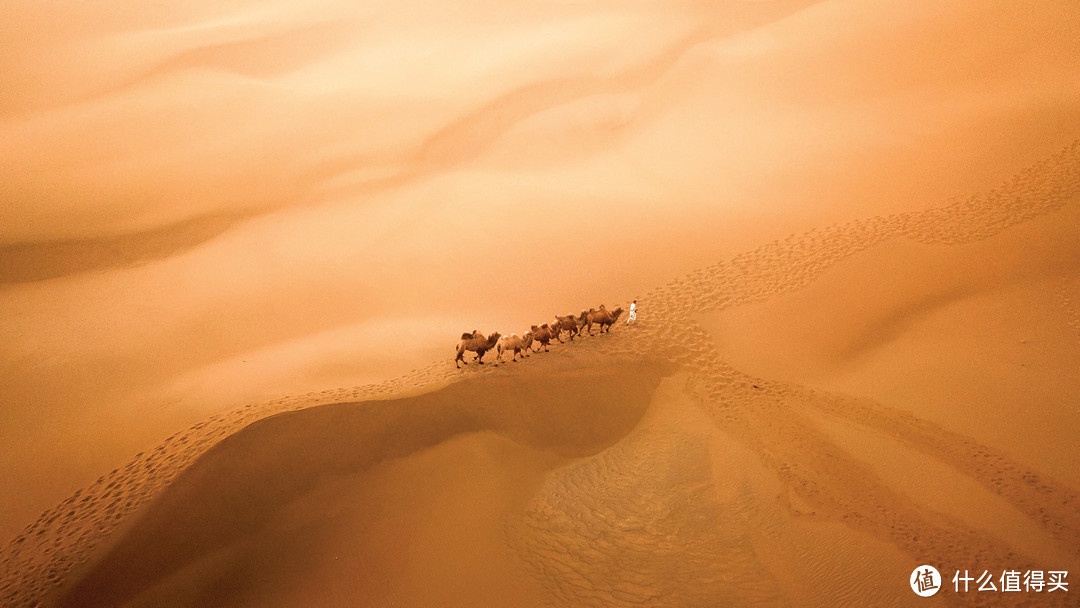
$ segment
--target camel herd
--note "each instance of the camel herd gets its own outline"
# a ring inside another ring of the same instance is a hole
[[[485,353],[490,350],[497,350],[497,360],[501,362],[503,353],[513,351],[512,361],[516,361],[519,354],[523,357],[542,348],[548,352],[550,340],[554,339],[561,343],[563,332],[567,333],[571,341],[584,330],[590,335],[594,335],[592,329],[595,324],[601,333],[609,332],[623,311],[620,306],[609,312],[602,303],[598,308],[591,308],[577,316],[556,316],[552,323],[545,323],[539,326],[533,325],[523,335],[511,334],[505,336],[495,332],[487,336],[478,331],[463,333],[457,347],[456,366],[460,367],[459,362],[468,364],[463,358],[466,351],[475,352],[474,360],[480,364]]]

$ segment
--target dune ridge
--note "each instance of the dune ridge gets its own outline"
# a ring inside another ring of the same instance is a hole
[[[415,397],[327,405],[284,413],[259,420],[219,442],[177,478],[169,488],[78,585],[67,591],[63,606],[120,605],[157,581],[182,570],[188,563],[256,533],[272,515],[326,477],[360,474],[378,464],[400,460],[459,436],[483,432],[494,433],[518,444],[570,458],[592,455],[618,441],[639,420],[660,377],[659,365],[612,357],[603,365],[578,369],[573,352],[566,358],[549,357],[531,372],[521,365],[498,374],[479,375]],[[580,385],[599,386],[602,397],[579,406]],[[518,408],[507,407],[505,395],[519,393],[533,395]],[[586,413],[573,426],[562,423],[580,409]],[[563,380],[558,386],[550,382],[555,375]],[[170,547],[165,551],[153,550],[154,546]]]
[[[78,273],[139,264],[173,255],[196,246],[228,230],[249,216],[222,215],[193,218],[174,225],[161,227],[145,232],[104,238],[45,242],[37,241],[0,245],[0,284],[38,281]]]
[[[947,562],[974,557],[989,562],[1034,565],[1035,561],[957,521],[943,521],[877,481],[873,474],[837,447],[798,410],[803,407],[832,419],[851,420],[897,437],[913,449],[950,464],[1021,510],[1067,547],[1080,547],[1080,497],[1074,487],[1014,462],[1008,455],[909,415],[870,402],[749,376],[722,362],[708,333],[694,319],[693,314],[758,301],[808,284],[826,268],[889,238],[907,238],[926,243],[956,244],[987,238],[1025,221],[1076,203],[1080,188],[1080,143],[1078,139],[1055,155],[1023,171],[997,189],[940,208],[855,221],[789,237],[688,274],[639,298],[641,317],[637,328],[573,345],[610,354],[657,357],[691,370],[690,386],[716,424],[748,446],[782,479],[794,504],[810,505],[815,517],[838,521],[899,546],[909,553]],[[173,436],[43,514],[4,549],[0,605],[33,606],[65,580],[73,567],[87,560],[94,548],[212,447],[244,427],[269,416],[322,404],[366,400],[427,391],[460,378],[501,375],[505,367],[453,369],[450,356],[386,383],[287,397],[226,412]],[[1047,597],[1011,597],[1012,605],[1046,605]],[[632,605],[634,597],[604,596],[605,605]],[[1071,305],[1074,327],[1080,327],[1068,287],[1062,287],[1062,301]],[[583,599],[572,588],[562,598],[566,603]],[[558,564],[541,559],[540,568],[559,568]],[[982,598],[974,597],[975,605],[990,605]],[[580,605],[597,605],[595,598]]]

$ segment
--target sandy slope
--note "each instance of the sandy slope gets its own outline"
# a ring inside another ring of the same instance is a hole
[[[612,361],[584,370],[573,370],[569,357],[557,362],[551,354],[547,361],[493,378],[456,383],[445,389],[405,400],[324,406],[264,420],[221,442],[181,476],[165,495],[71,594],[70,605],[111,605],[149,589],[138,605],[155,605],[156,597],[188,597],[189,604],[290,605],[321,594],[336,598],[340,605],[406,603],[411,605],[452,601],[453,605],[479,605],[521,586],[527,600],[504,595],[502,603],[535,603],[537,591],[513,560],[500,531],[506,520],[514,521],[549,467],[600,452],[635,426],[659,377],[654,369]]]
[[[1076,313],[1065,298],[1076,282],[1076,260],[1080,259],[1077,207],[1070,206],[988,239],[960,245],[923,244],[907,240],[891,240],[835,266],[808,287],[767,301],[706,316],[702,321],[715,338],[724,359],[754,375],[805,384],[838,392],[863,395],[1008,450],[1013,456],[1066,480],[1076,473],[1077,452],[1062,448],[1080,433],[1080,417],[1059,407],[1075,400],[1080,391],[1080,378],[1072,371],[1080,367],[1080,341],[1070,327]],[[839,301],[828,295],[845,293]]]
[[[195,2],[159,9],[16,1],[0,6],[0,18],[22,34],[0,40],[4,62],[0,130],[6,153],[0,166],[0,347],[1,455],[0,537],[11,538],[24,522],[156,442],[217,412],[279,396],[382,381],[437,358],[462,328],[511,329],[604,301],[627,300],[675,276],[778,238],[840,221],[932,207],[984,190],[1071,142],[1080,113],[1078,73],[1076,11],[1069,4],[1045,0],[1020,9],[1010,2],[809,2],[477,3],[467,10],[429,2]]]
[[[949,569],[1076,569],[1080,536],[1080,494],[1074,484],[1075,448],[1067,431],[1021,436],[1007,417],[983,418],[979,427],[965,424],[965,410],[982,404],[957,397],[953,416],[897,397],[934,393],[903,370],[864,376],[906,388],[878,401],[866,388],[825,389],[820,374],[775,369],[776,379],[741,372],[737,336],[768,325],[760,308],[808,296],[836,275],[888,272],[897,247],[922,249],[930,268],[967,268],[971,256],[998,278],[1018,267],[1040,269],[1019,284],[1060,286],[1049,318],[1002,280],[990,306],[939,335],[937,346],[999,366],[1009,366],[1012,353],[963,339],[964,322],[990,332],[1003,312],[1032,312],[1030,321],[1008,323],[1067,363],[1080,341],[1072,269],[1052,256],[1033,266],[1041,251],[1070,251],[1078,247],[1080,145],[1075,145],[1004,185],[1008,198],[991,194],[929,212],[878,218],[801,235],[692,273],[644,297],[642,324],[558,347],[522,363],[458,372],[445,363],[361,392],[343,390],[237,410],[176,437],[41,519],[8,549],[5,594],[21,603],[57,583],[48,605],[206,605],[293,605],[310,601],[343,606],[357,601],[505,605],[808,605],[888,605],[907,597],[906,571],[922,562]],[[1038,415],[1067,427],[1075,418],[1076,390],[1069,377],[1058,377]],[[966,605],[1067,605],[1067,595],[962,597]],[[896,356],[922,335],[913,328],[897,336],[858,342],[864,351]],[[445,388],[398,400],[309,405],[387,391],[398,394],[457,377]],[[932,306],[908,306],[915,324],[953,313],[952,301],[927,290]],[[844,348],[837,357],[811,356],[807,360],[858,370],[858,349]],[[979,377],[1019,392],[1029,383],[1025,372]],[[845,339],[828,334],[828,339],[799,338],[805,348],[835,352]],[[1046,344],[1033,329],[1052,322],[1068,339]],[[859,292],[883,312],[889,296],[867,288]],[[858,315],[834,326],[861,338]],[[959,397],[983,391],[978,379],[961,382]],[[1057,456],[1043,459],[1041,449],[1015,450],[1039,442]],[[747,359],[749,367],[769,365],[758,351]],[[951,282],[979,286],[979,272]],[[960,601],[944,594],[930,603]],[[1016,396],[1015,407],[1035,408]]]
[[[910,567],[1077,569],[1080,523],[1076,452],[1080,286],[1077,282],[1080,94],[1080,13],[1067,2],[809,2],[477,3],[193,2],[167,7],[14,1],[0,5],[0,19],[21,34],[0,37],[0,173],[0,480],[0,605],[154,603],[268,605],[384,603],[498,605],[903,605]],[[680,276],[643,297],[641,326],[577,342],[513,366],[456,371],[447,353],[461,330],[515,329],[602,302],[625,301]],[[965,597],[965,604],[1053,605],[1067,597]]]

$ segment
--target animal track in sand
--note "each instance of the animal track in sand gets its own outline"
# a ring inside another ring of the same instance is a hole
[[[888,238],[905,237],[927,243],[957,244],[987,238],[1019,223],[1075,202],[1080,190],[1080,144],[1074,142],[1054,157],[1023,172],[995,191],[939,209],[861,221],[814,231],[797,241],[793,236],[690,274],[655,290],[640,300],[643,315],[633,351],[669,359],[696,371],[689,384],[719,425],[751,447],[815,511],[893,543],[909,553],[942,563],[998,563],[1020,568],[1039,566],[998,539],[924,508],[887,487],[864,465],[847,455],[797,411],[806,407],[831,417],[852,420],[887,435],[899,437],[913,449],[948,464],[1015,506],[1066,547],[1080,547],[1080,502],[1074,489],[1012,460],[1004,454],[962,436],[879,404],[745,376],[721,361],[708,334],[694,322],[690,311],[708,311],[761,300],[807,284],[826,268]],[[1046,605],[1047,599],[1017,596],[1005,599],[1017,605]],[[537,568],[541,579],[546,571],[560,571],[558,558]],[[974,605],[1000,604],[1001,598],[975,597]],[[588,594],[567,598],[567,603],[592,603]],[[603,605],[630,604],[606,596]],[[557,513],[546,524],[558,525]]]
[[[1077,340],[1080,341],[1080,278],[1062,280],[1058,287],[1057,292],[1059,303],[1066,313],[1068,320],[1069,326]]]
[[[690,273],[640,297],[638,324],[621,328],[601,340],[585,340],[586,348],[610,354],[630,353],[670,360],[692,371],[688,384],[714,422],[750,447],[817,516],[831,518],[896,544],[910,553],[945,563],[1008,563],[1020,568],[1032,562],[1005,544],[922,507],[885,486],[871,471],[838,448],[798,410],[859,423],[903,440],[911,448],[949,464],[1018,508],[1067,546],[1080,547],[1080,501],[1075,490],[966,437],[870,401],[834,395],[745,375],[722,361],[709,334],[692,319],[695,311],[713,311],[764,300],[809,284],[827,268],[886,239],[904,237],[926,243],[957,244],[982,239],[1076,201],[1080,191],[1080,139],[993,190],[937,209],[859,220],[793,235]],[[105,538],[214,444],[252,422],[276,414],[327,403],[371,400],[420,390],[464,377],[447,362],[434,362],[407,375],[381,383],[280,398],[219,414],[172,436],[43,513],[0,552],[0,606],[34,606]],[[1058,293],[1080,340],[1080,292],[1075,281],[1063,284]],[[656,587],[633,590],[609,605],[648,601],[664,582]],[[559,591],[560,597],[580,599],[587,588],[575,584]],[[1002,597],[972,595],[970,605],[1000,605]],[[499,366],[469,366],[463,374],[500,374]],[[1016,605],[1034,605],[1033,594],[1004,598]],[[1038,605],[1066,599],[1040,596]],[[572,520],[560,520],[562,526],[577,526]],[[533,525],[546,525],[539,513]],[[554,547],[555,553],[574,549]]]

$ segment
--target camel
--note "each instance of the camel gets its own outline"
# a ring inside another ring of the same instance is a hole
[[[457,362],[467,363],[463,358],[465,351],[472,351],[476,353],[475,359],[479,364],[483,364],[482,358],[485,353],[495,347],[500,336],[499,332],[494,332],[489,336],[485,338],[483,334],[478,331],[470,333],[463,333],[459,342],[456,347],[457,353],[455,361],[456,368],[461,366]]]
[[[613,311],[608,311],[602,303],[598,310],[593,311],[587,316],[586,329],[590,335],[593,335],[591,329],[594,323],[599,324],[601,333],[608,332],[617,320],[623,311],[620,306]]]
[[[549,345],[550,341],[553,336],[553,331],[546,323],[537,328],[536,324],[531,326],[531,332],[533,340],[539,345],[535,350],[539,350],[540,346],[544,347],[545,352],[549,351]]]
[[[522,337],[522,350],[523,356],[528,356],[531,352],[531,346],[534,340],[532,331],[531,330],[524,333]]]
[[[579,328],[576,317],[572,315],[560,316],[556,315],[555,321],[552,325],[555,338],[562,343],[560,336],[563,330],[569,332],[569,337],[571,342],[579,332]]]
[[[525,355],[521,353],[524,349],[524,341],[522,337],[512,333],[512,334],[500,337],[497,344],[497,361],[501,362],[503,353],[512,350],[514,354],[513,355],[512,361],[516,362],[517,357],[520,353],[524,357]]]
[[[591,308],[588,310],[583,310],[580,314],[577,320],[577,323],[579,327],[579,336],[581,333],[581,331],[585,330],[587,325],[589,324],[589,320],[591,315],[595,314],[596,310],[595,308]]]

